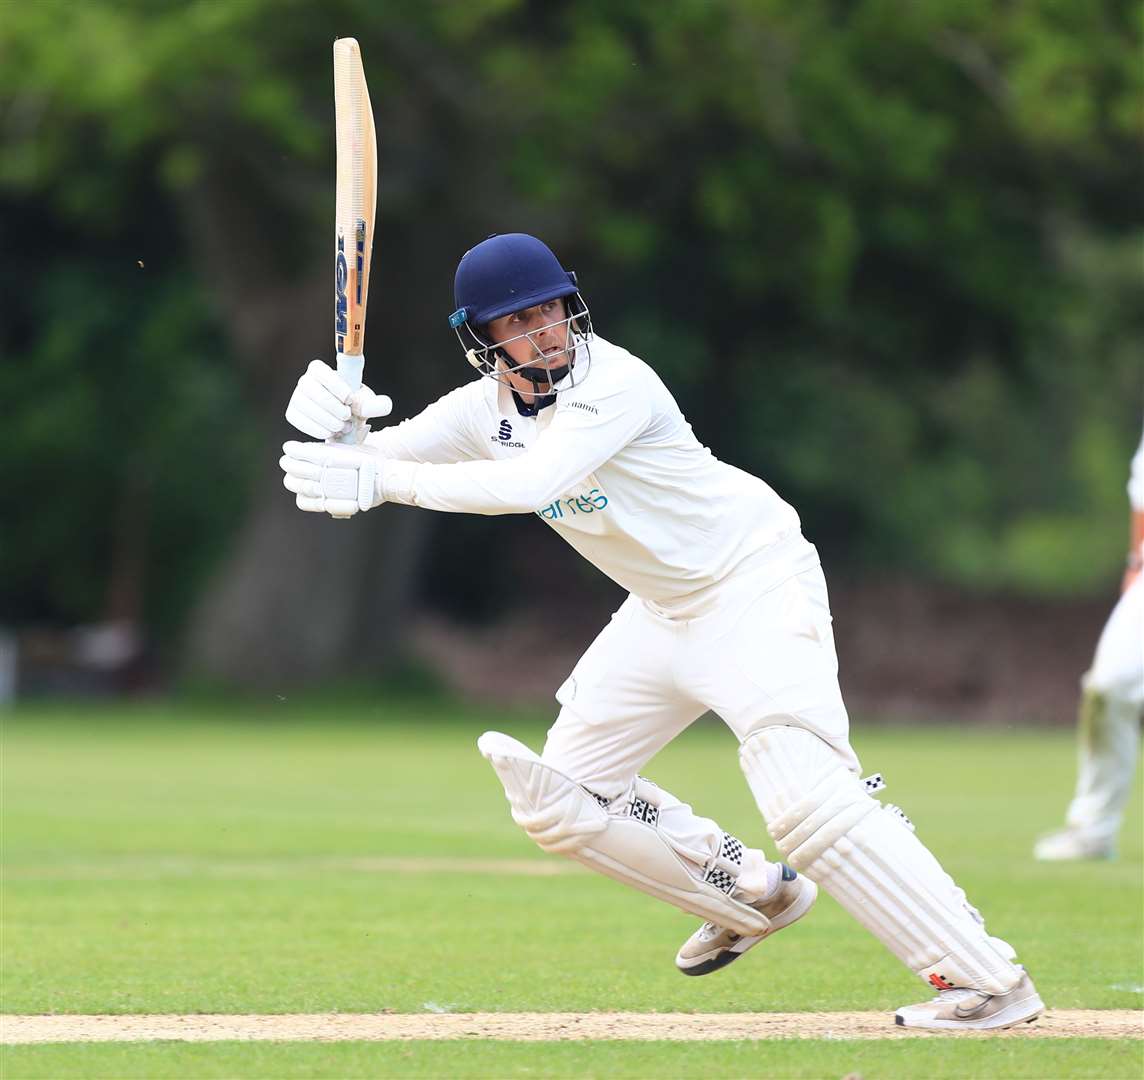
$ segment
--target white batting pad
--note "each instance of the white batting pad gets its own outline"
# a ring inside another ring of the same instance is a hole
[[[791,726],[773,726],[752,734],[740,747],[740,762],[772,837],[790,865],[826,889],[850,913],[913,971],[940,989],[966,986],[992,994],[1006,993],[1020,981],[1021,971],[1011,963],[1012,949],[990,938],[960,889],[897,813],[870,797],[836,751],[812,732]]]
[[[649,783],[638,788],[647,809],[641,816],[619,816],[610,813],[579,784],[548,765],[524,744],[500,732],[487,732],[478,739],[478,749],[491,762],[504,787],[514,819],[543,850],[565,854],[592,869],[700,917],[747,936],[767,932],[770,924],[765,916],[694,873],[658,829],[658,808],[651,801],[659,790]]]
[[[608,816],[604,809],[576,783],[556,770],[545,765],[531,749],[508,735],[489,731],[478,739],[478,749],[490,762],[500,778],[510,805],[513,819],[545,851],[572,855],[591,837],[604,831],[608,825]]]

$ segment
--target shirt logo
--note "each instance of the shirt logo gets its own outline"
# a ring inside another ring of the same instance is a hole
[[[522,441],[516,440],[512,440],[512,428],[511,423],[507,420],[502,420],[499,425],[498,431],[489,437],[491,442],[501,447],[515,449],[526,449],[525,445]]]
[[[568,407],[577,408],[595,415],[598,415],[598,409],[594,406],[578,401],[568,401]]]
[[[588,514],[602,510],[609,504],[609,498],[598,488],[594,488],[584,494],[556,500],[534,513],[548,520],[559,520],[567,516],[576,516],[580,514]]]

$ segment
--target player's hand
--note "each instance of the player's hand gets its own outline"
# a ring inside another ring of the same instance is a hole
[[[384,502],[378,490],[378,476],[381,459],[367,450],[347,445],[288,441],[283,446],[284,453],[279,462],[284,472],[283,485],[296,495],[296,506],[307,512],[325,512],[339,518],[349,517]]]
[[[365,385],[353,392],[333,368],[316,358],[310,363],[293,392],[285,414],[287,421],[305,434],[320,439],[353,433],[354,441],[360,443],[370,431],[364,420],[388,415],[392,410],[392,401],[388,396],[376,394]]]

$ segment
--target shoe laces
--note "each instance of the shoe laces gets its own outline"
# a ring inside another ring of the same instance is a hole
[[[706,921],[702,925],[697,933],[697,937],[702,940],[709,940],[725,933],[729,935],[731,943],[737,942],[743,935],[727,929],[711,921]]]

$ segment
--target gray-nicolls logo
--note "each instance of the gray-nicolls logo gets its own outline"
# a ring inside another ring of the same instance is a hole
[[[501,420],[497,437],[501,442],[508,441],[512,435],[512,428],[510,422],[507,420]]]
[[[575,408],[588,412],[595,415],[598,415],[598,410],[595,406],[579,401],[568,401],[568,407]]]

